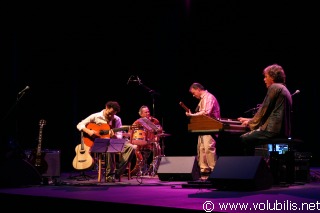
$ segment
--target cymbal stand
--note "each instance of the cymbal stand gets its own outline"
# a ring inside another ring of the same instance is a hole
[[[150,165],[149,172],[151,176],[155,176],[157,173],[158,168],[161,160],[161,157],[165,156],[161,153],[163,153],[163,150],[161,146],[160,148],[160,144],[159,142],[155,142],[154,144],[153,151],[153,160],[151,164]],[[158,147],[159,145],[160,149]]]
[[[148,162],[147,162],[150,155],[150,151],[148,150],[142,150],[139,152],[141,152],[143,156],[143,160],[140,162],[139,163],[139,171],[137,175],[138,176],[142,176],[147,174],[148,172],[147,168],[148,164]]]
[[[161,141],[161,155],[159,156],[164,157],[165,156],[164,151],[165,146],[164,142],[164,138],[162,138]]]
[[[157,158],[156,161],[157,159],[155,166],[156,164],[156,173],[160,164],[161,158],[164,157],[165,157],[164,151],[165,147],[164,138],[161,138],[161,150],[160,148],[161,153],[157,156],[155,157]]]

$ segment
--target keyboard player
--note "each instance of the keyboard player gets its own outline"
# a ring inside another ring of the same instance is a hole
[[[266,86],[267,92],[264,98],[262,103],[252,118],[247,118],[239,117],[238,119],[244,126],[248,126],[251,131],[242,135],[241,136],[241,140],[246,150],[246,155],[253,155],[255,146],[263,140],[268,140],[276,138],[287,138],[291,137],[291,120],[292,100],[292,96],[286,86],[286,77],[285,73],[283,69],[279,64],[273,64],[268,66],[264,69],[262,73],[264,77],[263,80]]]

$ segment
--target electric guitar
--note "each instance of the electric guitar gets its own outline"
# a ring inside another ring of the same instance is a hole
[[[81,138],[81,144],[77,145],[75,149],[76,155],[73,161],[73,167],[77,170],[85,170],[90,168],[94,165],[94,161],[90,153],[90,147],[84,144],[83,138]]]
[[[183,102],[179,102],[179,105],[183,108],[184,108],[186,112],[189,112],[190,110]]]
[[[42,136],[43,128],[46,123],[46,121],[42,119],[39,123],[40,127],[39,131],[38,144],[37,148],[35,153],[31,154],[30,159],[31,164],[35,166],[35,167],[41,175],[42,174],[46,172],[48,168],[48,165],[45,159],[44,158],[44,152],[43,154],[41,149],[42,143]]]
[[[93,130],[95,130],[99,134],[92,136],[87,135],[89,134],[83,133],[83,140],[85,145],[91,148],[93,146],[95,137],[96,138],[110,138],[110,129],[111,131],[109,124],[100,124],[90,123],[86,125],[86,128]],[[127,130],[131,129],[128,127],[123,127],[119,128],[116,128],[112,129],[113,131],[114,132]]]

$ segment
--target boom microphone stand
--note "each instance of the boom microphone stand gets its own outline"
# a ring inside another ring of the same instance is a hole
[[[253,117],[254,116],[256,112],[257,112],[261,105],[262,104],[257,104],[257,106],[248,110],[244,112],[246,114],[250,112],[252,112]]]
[[[251,112],[252,112],[253,116],[255,115],[255,114],[261,106],[263,104],[257,104],[257,106],[248,110],[244,112],[245,114]],[[300,93],[300,90],[296,90],[295,92],[291,94],[291,98],[292,97],[295,95]]]
[[[141,79],[140,79],[137,75],[135,80],[130,79],[134,76],[131,76],[128,81],[128,83],[131,82],[138,82],[138,85],[143,87],[145,89],[151,94],[152,98],[152,105],[153,113],[153,117],[155,117],[155,95],[160,95],[160,94],[150,88],[142,83]]]
[[[24,95],[25,93],[25,91],[23,91],[27,89],[25,89],[22,91],[17,94],[17,98],[16,101],[11,107],[5,115],[2,120],[2,122],[4,122],[14,109],[17,107],[20,100]],[[26,88],[29,89],[28,85]]]
[[[9,147],[8,147],[10,152],[6,155],[9,155],[6,157],[11,157],[11,155],[17,155],[21,157],[25,157],[22,150],[20,145],[17,143],[18,131],[18,119],[19,115],[18,114],[18,110],[16,110],[15,115],[15,121],[14,125],[15,125],[14,135],[12,136],[10,136],[9,143]],[[6,121],[6,120],[14,110],[16,108],[18,108],[19,101],[20,101],[23,96],[24,96],[26,91],[30,89],[30,88],[31,87],[27,86],[17,94],[17,98],[13,105],[11,106],[3,118],[2,117],[1,123],[5,123]],[[13,150],[10,150],[11,149]]]

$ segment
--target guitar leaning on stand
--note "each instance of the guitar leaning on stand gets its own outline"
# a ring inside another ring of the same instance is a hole
[[[86,145],[85,144],[82,135],[81,137],[81,144],[77,145],[75,149],[76,155],[73,161],[73,167],[77,170],[85,170],[90,168],[94,165],[94,161],[90,153],[90,147],[89,147]]]
[[[37,151],[30,155],[30,160],[29,160],[34,167],[35,165],[35,167],[40,174],[44,174],[47,170],[48,169],[48,165],[45,159],[44,158],[44,154],[43,154],[41,149],[42,143],[42,136],[43,128],[46,123],[46,121],[42,119],[39,123],[40,127],[39,131],[38,144],[38,145],[36,150]]]

